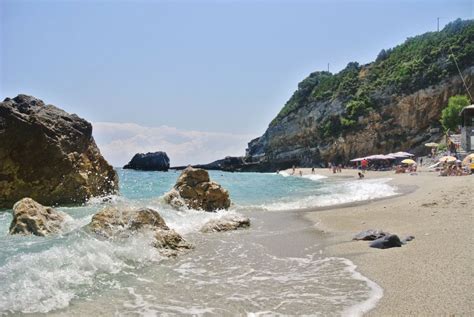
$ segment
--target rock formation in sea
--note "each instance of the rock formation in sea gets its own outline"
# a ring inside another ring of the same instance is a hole
[[[209,211],[215,211],[221,209],[228,209],[231,203],[228,191],[215,182],[210,180],[208,172],[206,170],[189,167],[183,170],[172,190],[165,195],[165,201],[178,210],[183,207],[194,209]]]
[[[233,214],[231,215],[226,215],[221,218],[217,219],[213,219],[204,224],[201,228],[200,231],[204,233],[213,232],[229,231],[244,228],[248,228],[250,225],[250,219],[245,216],[237,214]]]
[[[52,105],[47,105],[41,100],[31,96],[19,95],[14,98],[6,98],[0,105],[0,208],[11,208],[14,203],[24,197],[30,197],[43,204],[47,205],[81,203],[93,196],[99,196],[115,193],[118,189],[118,177],[115,171],[102,156],[92,136],[92,124],[74,114],[70,114]]]
[[[158,212],[150,208],[132,209],[121,209],[109,206],[94,215],[87,228],[96,234],[108,238],[126,238],[135,233],[141,230],[149,230],[153,231],[154,239],[153,246],[157,247],[162,255],[169,256],[175,256],[183,252],[192,248],[192,245],[187,242],[176,232],[168,227],[163,219]]]
[[[13,219],[10,226],[9,231],[10,234],[25,234],[23,235],[33,234],[39,236],[44,236],[60,232],[67,215],[50,207],[46,207],[42,205],[30,198],[24,198],[13,205]]]
[[[145,153],[138,153],[134,155],[130,162],[123,167],[125,169],[130,169],[148,171],[168,171],[170,166],[170,162],[169,158],[165,152],[160,151],[156,152],[150,153],[143,154]]]

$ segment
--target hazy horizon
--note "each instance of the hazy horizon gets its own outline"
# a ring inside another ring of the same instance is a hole
[[[380,51],[400,44],[409,37],[436,30],[438,16],[441,27],[457,18],[469,19],[473,16],[473,1],[264,1],[121,1],[5,1],[0,1],[0,98],[13,97],[20,93],[32,95],[82,117],[93,123],[96,141],[107,160],[115,166],[124,165],[136,152],[167,151],[173,165],[205,163],[230,155],[243,155],[248,141],[261,135],[303,79],[312,71],[330,69],[334,74],[353,61],[363,64],[373,61]]]

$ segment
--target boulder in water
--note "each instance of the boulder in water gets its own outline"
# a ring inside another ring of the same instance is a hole
[[[177,233],[169,228],[157,211],[149,208],[143,208],[135,210],[129,209],[119,209],[115,207],[106,207],[101,211],[94,215],[91,222],[88,227],[91,231],[106,238],[121,237],[127,237],[135,232],[142,230],[150,230],[154,232],[155,242],[152,244],[159,249],[161,254],[168,256],[176,256],[181,252],[192,248],[192,245],[187,242]]]
[[[142,153],[138,153],[134,155],[130,162],[123,167],[125,169],[130,169],[148,171],[168,171],[170,166],[170,162],[169,158],[165,152],[159,151],[160,152],[146,153],[147,154]]]
[[[161,229],[157,231],[156,229],[154,246],[159,249],[162,255],[169,256],[175,256],[185,251],[193,248],[191,244],[190,244],[180,235],[176,231],[172,230],[165,230]]]
[[[19,95],[12,99],[6,98],[0,105],[0,208],[11,208],[15,202],[25,197],[30,197],[42,204],[47,205],[81,203],[93,196],[102,196],[114,193],[118,190],[118,175],[102,156],[92,136],[92,124],[74,114],[70,114],[52,105],[47,105],[41,100],[31,96]]]
[[[220,185],[210,180],[208,172],[202,169],[196,169],[188,166],[181,174],[172,190],[165,195],[165,201],[175,208],[179,209],[183,207],[194,209],[209,211],[215,211],[221,209],[228,209],[231,203],[228,191],[226,190]]]
[[[235,230],[242,228],[248,228],[250,225],[250,219],[242,215],[235,214],[237,215],[227,215],[219,219],[213,219],[207,222],[199,231],[206,233],[211,232],[217,232]]]
[[[44,236],[60,232],[66,216],[64,213],[57,211],[52,208],[43,206],[30,198],[24,198],[13,205],[13,218],[9,230],[10,234],[33,234],[39,236]]]

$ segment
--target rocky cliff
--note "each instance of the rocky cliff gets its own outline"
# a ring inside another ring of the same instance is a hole
[[[433,32],[409,39],[404,43],[388,51],[382,50],[374,63],[363,65],[351,63],[339,73],[315,72],[300,83],[297,90],[260,138],[254,139],[249,143],[245,159],[245,163],[258,163],[262,172],[285,168],[295,165],[302,166],[315,166],[322,165],[329,161],[338,162],[346,162],[352,158],[369,154],[385,153],[408,149],[418,155],[424,151],[423,143],[439,140],[442,135],[442,129],[439,121],[442,109],[446,106],[450,96],[467,93],[455,62],[458,64],[471,95],[474,95],[474,21],[458,21],[449,24],[440,32]]]
[[[0,208],[11,208],[15,202],[25,197],[30,197],[42,204],[47,205],[81,203],[93,196],[98,196],[114,193],[118,190],[118,175],[102,156],[92,137],[92,124],[74,114],[70,114],[52,105],[47,105],[41,100],[31,96],[19,95],[14,98],[6,98],[0,105]]]

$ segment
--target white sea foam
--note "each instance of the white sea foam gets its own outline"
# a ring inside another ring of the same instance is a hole
[[[363,275],[356,271],[357,266],[354,263],[347,259],[342,259],[347,266],[345,270],[352,273],[352,278],[357,280],[364,281],[370,289],[369,296],[365,301],[356,304],[346,309],[342,312],[342,316],[347,317],[356,317],[361,316],[371,310],[376,306],[378,302],[383,296],[383,289],[377,284]]]
[[[258,206],[270,211],[283,210],[303,209],[314,207],[323,207],[348,203],[375,199],[392,196],[397,194],[396,188],[386,183],[391,179],[370,179],[366,180],[355,180],[333,183],[326,183],[324,187],[319,188],[314,195],[310,195],[305,197],[285,197],[277,201]]]
[[[284,177],[292,176],[289,174],[291,173],[289,173],[285,171],[280,171],[278,174]]]
[[[319,180],[328,178],[327,176],[316,174],[307,174],[309,175],[304,175],[301,177],[305,178],[315,181],[319,181]]]
[[[0,290],[0,313],[15,312],[31,313],[36,312],[46,313],[52,310],[67,307],[72,299],[83,293],[88,293],[114,283],[111,277],[125,270],[132,270],[151,262],[158,261],[162,259],[156,249],[150,246],[152,239],[152,234],[141,234],[123,241],[106,241],[97,239],[82,232],[75,232],[58,243],[61,237],[39,242],[38,248],[44,247],[40,244],[45,241],[54,245],[38,252],[20,253],[9,258],[5,262],[0,268],[0,279],[2,283]]]

